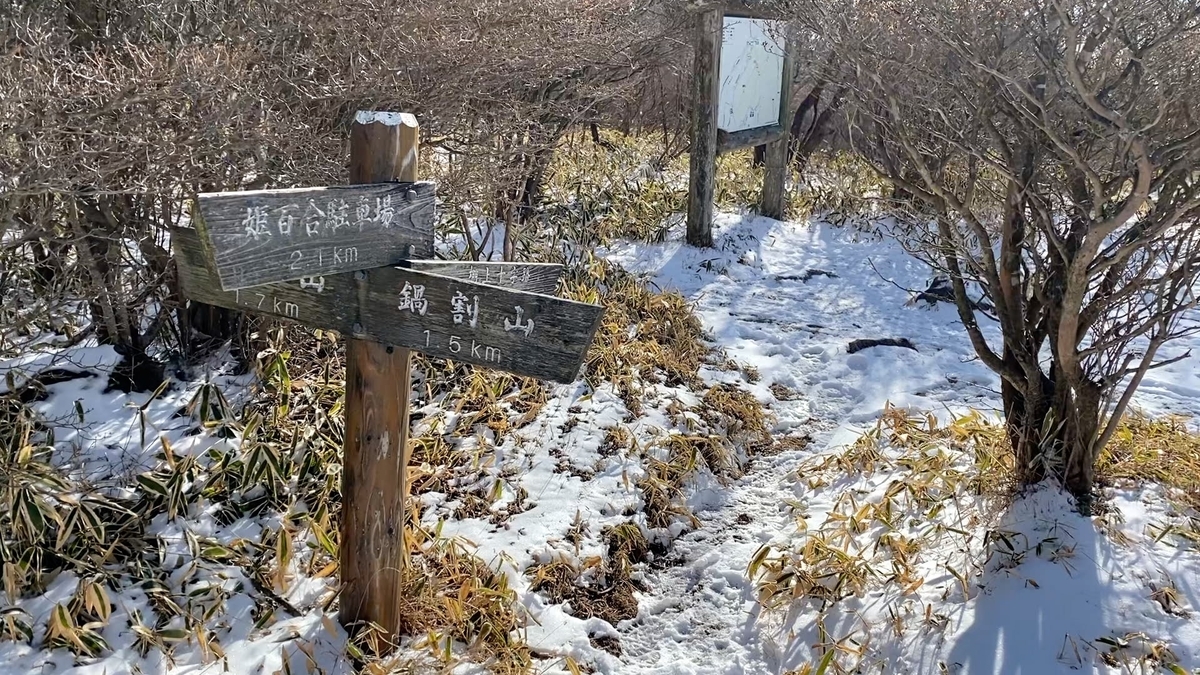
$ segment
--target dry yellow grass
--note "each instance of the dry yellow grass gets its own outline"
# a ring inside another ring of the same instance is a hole
[[[873,428],[844,450],[812,461],[796,471],[795,478],[814,490],[842,481],[883,474],[891,478],[880,494],[868,498],[851,489],[843,490],[820,522],[811,522],[803,501],[791,503],[800,535],[793,546],[763,546],[749,563],[748,575],[756,581],[759,601],[768,610],[787,611],[800,604],[817,610],[819,622],[834,611],[845,598],[869,592],[903,598],[925,585],[920,570],[931,551],[957,551],[942,567],[956,578],[964,597],[970,597],[970,576],[977,571],[981,549],[1004,552],[1005,534],[994,530],[980,538],[981,529],[1014,493],[1012,452],[1002,423],[974,411],[947,422],[889,407]],[[1134,415],[1122,421],[1116,438],[1100,457],[1098,472],[1109,485],[1124,486],[1153,483],[1166,487],[1181,511],[1195,514],[1164,527],[1159,537],[1171,533],[1200,544],[1200,515],[1195,511],[1200,480],[1200,438],[1181,417],[1155,419]],[[827,636],[814,645],[814,661],[794,673],[851,673],[863,666],[862,653],[848,647],[847,639],[864,640],[868,637],[855,632],[837,641]],[[1096,519],[1097,527],[1119,545],[1130,540],[1104,517]],[[1176,608],[1172,589],[1164,586],[1151,597],[1169,612]],[[913,523],[929,524],[921,538],[903,530]]]
[[[1096,472],[1101,480],[1115,483],[1152,481],[1174,489],[1178,498],[1191,508],[1200,509],[1200,435],[1188,428],[1189,419],[1175,416],[1155,419],[1139,414],[1126,416],[1114,437],[1099,458]]]
[[[1134,412],[1122,420],[1112,440],[1100,454],[1097,464],[1098,482],[1103,485],[1134,485],[1152,482],[1169,488],[1173,496],[1188,507],[1200,509],[1200,433],[1194,431],[1189,418],[1181,416],[1154,418]],[[913,417],[898,409],[890,408],[881,419],[879,429],[894,444],[913,447],[925,443],[945,442],[973,451],[977,472],[976,483],[984,490],[995,492],[1012,486],[1013,472],[1011,445],[998,420],[988,418],[977,412],[971,412],[945,426],[939,426],[933,417]]]

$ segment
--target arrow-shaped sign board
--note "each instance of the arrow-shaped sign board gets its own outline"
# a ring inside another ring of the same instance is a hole
[[[604,311],[604,307],[412,269],[389,267],[268,284],[246,289],[222,291],[193,230],[175,229],[172,236],[182,290],[190,299],[232,309],[258,312],[439,357],[538,378],[568,383],[576,378]],[[523,280],[522,264],[507,264],[507,282]],[[459,263],[455,274],[467,275],[471,263]],[[548,272],[546,266],[528,266],[532,280],[534,271]]]
[[[407,260],[398,264],[402,267],[483,284],[548,295],[553,294],[557,288],[558,282],[564,269],[562,265],[553,263],[526,263],[420,260]]]
[[[396,264],[405,259],[433,256],[435,185],[430,182],[411,183],[387,183],[331,187],[199,194],[196,200],[197,211],[196,228],[208,246],[222,290],[238,290],[270,283]]]

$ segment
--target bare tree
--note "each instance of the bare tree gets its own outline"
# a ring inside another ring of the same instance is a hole
[[[0,348],[11,348],[17,332],[36,333],[72,311],[73,299],[83,298],[96,336],[139,351],[170,325],[184,338],[196,332],[223,338],[238,322],[226,312],[194,307],[186,312],[176,286],[167,243],[168,227],[187,221],[186,203],[196,192],[332,184],[344,181],[347,130],[356,108],[411,110],[421,118],[424,140],[445,152],[423,154],[430,163],[452,158],[421,173],[438,177],[446,212],[519,221],[536,207],[549,158],[566,128],[621,113],[686,46],[674,25],[682,19],[662,3],[633,4],[622,0],[453,0],[424,4],[401,0],[264,0],[248,3],[219,0],[16,0],[0,12],[0,161],[0,315]]]
[[[1089,510],[1096,462],[1147,371],[1188,356],[1162,351],[1168,341],[1198,329],[1187,313],[1196,306],[1200,263],[1200,38],[1200,4],[1192,0],[893,0],[883,3],[823,3],[805,8],[832,37],[847,96],[854,146],[885,176],[919,204],[897,231],[907,248],[950,277],[960,317],[981,360],[1001,377],[1003,406],[1022,484],[1057,475],[1078,498],[1081,510]],[[1003,344],[988,344],[968,291],[975,285],[995,307]]]
[[[844,117],[841,113],[845,100],[845,84],[834,76],[840,64],[835,61],[837,54],[829,46],[826,35],[810,30],[792,30],[787,38],[793,42],[798,62],[805,66],[796,70],[796,79],[791,85],[803,93],[796,108],[791,113],[789,128],[788,164],[802,176],[813,155],[835,136]],[[761,165],[765,162],[766,144],[754,148],[754,164]]]

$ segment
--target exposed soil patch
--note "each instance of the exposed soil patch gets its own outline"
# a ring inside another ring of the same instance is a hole
[[[569,603],[570,613],[579,618],[600,618],[614,625],[621,621],[634,618],[638,613],[638,604],[633,594],[636,589],[629,577],[628,565],[619,565],[591,583],[585,585],[580,578],[581,572],[567,562],[557,561],[535,567],[531,571],[533,578],[532,590],[543,594],[556,604]]]

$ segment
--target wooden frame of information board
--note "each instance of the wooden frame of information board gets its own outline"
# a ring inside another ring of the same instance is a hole
[[[770,20],[779,19],[755,2],[724,2],[720,3],[697,3],[692,8],[695,13],[696,29],[694,65],[687,221],[687,243],[699,247],[713,246],[712,224],[716,174],[716,157],[723,152],[766,144],[765,174],[759,207],[760,214],[780,220],[786,216],[786,191],[788,136],[795,58],[793,40],[786,40],[783,60],[779,112],[774,124],[730,133],[718,130],[721,55],[725,17]]]

